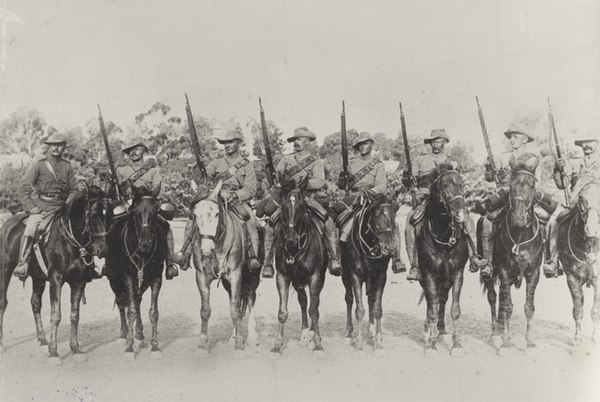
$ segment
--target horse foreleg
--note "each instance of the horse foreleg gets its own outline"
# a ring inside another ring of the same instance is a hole
[[[7,297],[7,291],[14,267],[10,270],[6,264],[1,268],[0,277],[1,282],[0,287],[0,354],[3,350],[3,322],[4,314],[6,310],[8,302]]]
[[[84,293],[85,287],[85,282],[81,283],[71,284],[71,295],[70,300],[71,304],[70,321],[71,326],[70,337],[70,347],[73,354],[75,360],[81,359],[83,355],[81,357],[77,356],[82,354],[79,344],[78,337],[78,329],[80,314],[80,303]]]
[[[497,323],[497,295],[495,287],[493,278],[488,279],[484,280],[484,286],[486,290],[486,294],[489,306],[490,306],[491,320],[491,339],[500,332]]]
[[[510,327],[509,323],[512,313],[513,309],[513,305],[511,297],[511,284],[509,280],[504,280],[500,282],[499,293],[499,321],[501,326],[502,344],[502,348],[510,348]]]
[[[151,288],[151,299],[149,313],[149,317],[151,324],[152,328],[151,347],[151,356],[154,358],[159,358],[163,356],[159,347],[158,330],[158,321],[159,317],[158,302],[159,293],[162,285],[162,277],[158,276],[152,283]]]
[[[351,342],[353,334],[352,309],[354,300],[353,292],[351,284],[344,281],[345,291],[345,299],[347,316],[346,327],[346,332],[345,337],[349,344]]]
[[[356,334],[353,340],[355,350],[359,351],[363,349],[363,321],[365,313],[365,309],[363,304],[362,293],[362,282],[360,278],[356,275],[352,273],[352,290],[354,294],[354,298],[356,302],[355,312],[356,324]]]
[[[442,286],[438,295],[439,305],[437,325],[438,333],[438,337],[442,337],[447,334],[446,330],[445,321],[445,309],[449,296],[449,289],[446,285]]]
[[[60,359],[57,350],[57,337],[58,329],[61,319],[61,302],[62,278],[58,279],[56,275],[50,279],[50,291],[51,313],[51,326],[49,348],[49,357],[59,363]]]
[[[577,346],[582,342],[581,324],[583,317],[583,312],[584,296],[582,288],[582,282],[570,270],[566,270],[567,283],[571,294],[573,304],[572,315],[575,322],[575,326],[574,345]]]
[[[314,346],[313,351],[320,355],[323,350],[319,326],[319,315],[320,295],[323,285],[323,278],[317,271],[311,278],[309,285],[310,297],[309,315],[311,319],[310,329],[309,333],[312,333],[312,339]]]
[[[597,274],[595,275],[593,280],[594,294],[594,298],[593,305],[591,310],[591,314],[593,325],[592,341],[597,344],[598,339],[598,335],[600,324],[600,286]]]
[[[460,299],[461,291],[463,283],[464,275],[462,270],[460,270],[455,277],[454,282],[452,288],[452,296],[451,315],[453,322],[453,338],[452,355],[458,355],[462,354],[462,346],[460,334],[459,320],[461,315],[460,303]]]
[[[203,272],[196,270],[196,280],[197,286],[199,290],[201,298],[201,307],[200,311],[201,321],[201,325],[200,342],[198,347],[199,349],[208,350],[208,323],[211,315],[210,294],[210,282],[208,282]]]
[[[372,304],[370,301],[370,315],[373,316],[375,325],[373,337],[375,355],[380,357],[384,355],[381,322],[383,313],[382,304],[383,292],[385,285],[387,275],[385,270],[378,278],[372,293],[374,294]],[[371,313],[372,308],[372,315]]]
[[[258,345],[258,337],[256,329],[256,322],[254,313],[255,295],[250,297],[249,297],[247,306],[248,310],[248,315],[247,332],[248,334],[246,343],[251,346],[255,346]]]
[[[230,300],[230,312],[235,334],[235,341],[234,350],[244,350],[244,342],[241,329],[242,318],[241,309],[241,281],[242,283],[241,273],[242,267],[238,267],[238,269],[234,270],[234,274],[230,276],[231,289]]]
[[[272,353],[281,353],[283,342],[284,327],[288,317],[288,304],[290,280],[283,275],[279,273],[276,276],[276,283],[279,296],[278,325],[278,330],[273,348],[271,350]]]
[[[436,352],[435,332],[437,328],[437,322],[439,315],[439,301],[437,285],[431,275],[427,274],[423,279],[425,296],[427,304],[426,328],[424,336],[425,346],[426,350],[425,351],[426,355],[432,355]]]
[[[126,348],[124,352],[125,359],[135,359],[134,346],[134,330],[135,322],[138,317],[135,289],[133,283],[134,279],[129,276],[125,276],[125,285],[127,289],[127,323],[128,329],[126,343]]]
[[[302,325],[301,332],[300,345],[307,346],[310,339],[309,338],[308,311],[307,313],[308,304],[308,300],[307,295],[305,288],[296,289],[297,293],[298,301],[300,305]]]
[[[527,347],[530,348],[536,347],[532,334],[533,330],[533,320],[535,309],[534,303],[535,291],[539,280],[539,276],[540,272],[538,267],[532,270],[531,275],[526,277],[526,299],[524,307],[524,311],[527,321],[526,337]]]
[[[136,311],[135,330],[135,337],[134,344],[137,340],[141,345],[145,339],[143,331],[143,323],[141,315],[141,306],[142,296],[146,288],[140,290],[135,296]]]
[[[48,343],[44,332],[42,318],[41,319],[42,297],[43,293],[45,289],[45,281],[37,279],[32,279],[32,293],[30,301],[36,327],[36,333],[37,339],[41,347],[47,347]]]

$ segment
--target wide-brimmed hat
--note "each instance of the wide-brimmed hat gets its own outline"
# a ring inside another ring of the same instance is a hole
[[[371,134],[365,131],[359,134],[359,136],[355,141],[352,146],[353,148],[357,149],[359,146],[361,144],[369,141],[374,142],[374,140]]]
[[[287,142],[293,142],[295,139],[300,138],[307,138],[311,141],[315,141],[316,139],[316,135],[306,127],[299,127],[294,130],[294,134],[291,137],[287,138]]]
[[[519,129],[508,129],[508,130],[504,132],[505,137],[510,138],[514,134],[518,134],[525,135],[528,139],[528,143],[531,142],[535,141],[535,137],[534,137],[523,130]]]
[[[222,144],[235,140],[244,141],[244,137],[243,134],[235,130],[229,130],[222,134],[221,136],[217,137],[217,141]]]
[[[429,137],[424,139],[424,144],[429,144],[434,141],[441,138],[446,140],[446,142],[450,142],[449,136],[446,134],[445,129],[436,129],[432,130]]]
[[[142,142],[141,141],[137,141],[132,144],[122,149],[122,152],[128,154],[136,147],[140,146],[144,148],[146,152],[149,152],[149,148]]]
[[[597,138],[587,138],[585,139],[575,140],[574,143],[577,146],[581,146],[584,144],[582,143],[591,142],[599,142],[600,140]]]
[[[55,133],[50,136],[45,140],[43,142],[44,144],[53,145],[62,144],[66,144],[67,141],[65,136],[62,134]]]

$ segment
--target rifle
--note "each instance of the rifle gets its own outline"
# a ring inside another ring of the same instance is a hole
[[[197,165],[201,172],[203,177],[206,178],[206,171],[204,163],[202,159],[199,141],[195,126],[189,101],[187,94],[185,94],[186,102],[186,113],[193,151],[196,159]]]
[[[405,153],[405,170],[411,178],[412,184],[410,187],[410,191],[413,204],[414,207],[417,202],[414,181],[413,176],[412,165],[409,146],[407,133],[403,111],[401,102],[399,102],[400,115],[401,127],[403,142],[404,149]]]
[[[562,159],[562,154],[561,152],[554,120],[553,113],[549,96],[548,99],[548,112],[550,129],[550,133],[553,134],[554,139],[556,148],[556,163],[560,159]],[[570,196],[568,186],[565,182],[566,174],[565,169],[559,166],[559,171],[562,183],[564,187],[564,195],[567,206],[570,204]],[[549,146],[551,146],[551,142],[552,136],[550,136],[549,141]]]
[[[348,167],[348,146],[346,126],[345,111],[345,103],[346,102],[342,101],[341,126],[341,138],[342,168],[342,172],[345,177],[346,186],[345,191],[345,196],[347,197],[349,196],[350,186],[349,179],[350,177]]]
[[[275,173],[275,170],[272,153],[270,146],[265,117],[264,111],[262,105],[261,98],[259,97],[260,116],[261,122],[262,137],[264,145],[266,160],[266,176],[268,181],[271,186],[277,186],[277,181]]]
[[[484,139],[485,144],[489,162],[491,167],[493,177],[497,187],[500,183],[497,174],[497,170],[493,156],[489,139],[485,123],[482,109],[479,103],[478,97],[476,95],[476,100],[481,128]]]
[[[108,163],[110,172],[110,180],[115,187],[116,193],[118,200],[122,199],[117,178],[116,171],[109,144],[106,130],[100,106],[98,103],[99,116],[98,117],[100,129],[101,137],[102,137],[107,156]]]

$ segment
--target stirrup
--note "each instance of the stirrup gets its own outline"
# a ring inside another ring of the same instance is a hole
[[[168,265],[167,266],[165,274],[165,278],[168,280],[170,280],[179,275],[179,273],[177,267],[173,264],[172,263]]]
[[[343,271],[342,267],[338,259],[331,259],[329,267],[330,274],[334,276],[341,276]],[[337,261],[337,265],[334,269],[334,265],[333,262],[335,261]]]
[[[274,270],[272,263],[266,263],[263,268],[261,276],[268,279],[273,278],[275,273]]]
[[[420,270],[416,265],[412,265],[410,269],[409,273],[407,277],[407,280],[412,281],[420,281],[422,278]]]
[[[547,279],[548,278],[557,278],[559,275],[557,264],[555,260],[549,260],[543,264],[543,272]]]

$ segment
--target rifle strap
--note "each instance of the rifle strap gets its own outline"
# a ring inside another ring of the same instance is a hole
[[[236,173],[242,168],[246,166],[250,163],[249,160],[244,158],[244,159],[238,162],[233,166],[232,166],[228,169],[215,177],[213,181],[217,183],[220,179],[224,183],[232,177],[237,177]],[[241,187],[242,183],[238,181]]]
[[[372,171],[379,162],[380,161],[374,160],[372,160],[366,165],[357,172],[354,174],[350,176],[349,185],[351,187],[352,187],[368,174],[368,173]]]
[[[152,168],[153,167],[146,164],[145,164],[129,176],[126,181],[128,181],[132,184],[133,184],[138,180]]]
[[[302,170],[303,170],[307,167],[319,159],[318,155],[314,154],[308,156],[302,160],[297,162],[297,164],[293,166],[286,171],[286,175],[290,178],[294,176]]]

